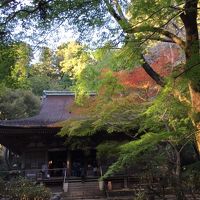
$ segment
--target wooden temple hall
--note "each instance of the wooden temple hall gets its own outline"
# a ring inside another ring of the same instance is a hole
[[[65,91],[44,91],[44,96],[43,94],[41,109],[38,115],[30,118],[15,120],[6,120],[0,121],[0,143],[7,148],[6,159],[10,169],[20,169],[26,177],[35,180],[54,180],[59,179],[63,180],[64,176],[80,178],[84,176],[92,177],[99,176],[99,167],[96,161],[96,154],[95,147],[91,147],[87,155],[80,149],[70,150],[66,144],[64,144],[65,140],[64,138],[57,136],[57,134],[62,127],[59,123],[73,117],[73,113],[69,110],[74,101],[74,93]]]

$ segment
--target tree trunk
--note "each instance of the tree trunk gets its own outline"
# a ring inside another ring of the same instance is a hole
[[[177,150],[175,150],[176,158],[176,163],[175,178],[175,185],[176,199],[179,200],[184,200],[185,198],[184,193],[182,188],[181,177],[181,165],[180,152]]]
[[[195,54],[199,54],[199,38],[198,31],[197,16],[198,12],[197,11],[198,0],[185,0],[185,4],[184,11],[180,16],[183,22],[185,30],[186,36],[186,57],[187,63],[194,55]]]
[[[199,76],[199,81],[191,72],[193,69],[195,74],[195,70],[198,74],[200,70],[200,52],[199,37],[197,20],[198,10],[197,8],[198,4],[198,0],[185,0],[185,4],[184,11],[180,16],[185,28],[186,38],[186,47],[185,51],[186,59],[186,70],[189,70],[186,74],[190,82],[189,83],[189,88],[192,105],[192,108],[191,113],[193,113],[193,123],[196,128],[196,143],[199,151],[200,153],[200,122],[199,117],[197,117],[200,113],[200,105],[199,101],[200,97],[200,78]],[[196,65],[195,67],[191,69],[192,65]]]
[[[142,66],[145,71],[156,83],[162,87],[163,87],[165,83],[164,84],[164,80],[157,72],[156,73],[153,69],[147,62],[143,55],[141,55],[142,60],[143,58],[144,64],[143,62]]]
[[[193,97],[193,90],[199,92],[200,92],[199,84],[200,80],[195,80],[198,78],[189,74],[193,71],[197,71],[198,73],[200,66],[200,54],[199,49],[200,51],[199,41],[199,37],[197,19],[197,10],[198,0],[185,0],[185,4],[184,11],[180,16],[184,25],[186,36],[186,47],[185,51],[186,59],[186,70],[188,70],[186,73],[190,81],[190,86],[191,86],[190,90],[191,100],[193,100],[192,95]],[[193,68],[192,67],[193,65],[197,65]],[[195,105],[194,103],[191,104]]]

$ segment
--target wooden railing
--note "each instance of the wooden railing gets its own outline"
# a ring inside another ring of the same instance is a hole
[[[69,176],[69,174],[67,172],[66,168],[61,168],[43,169],[39,168],[37,169],[30,169],[20,170],[0,171],[0,174],[4,174],[4,177],[8,178],[8,179],[16,176],[20,176],[25,177],[30,180],[37,181],[44,181],[46,182],[55,180],[56,181],[63,182],[63,183],[67,182],[68,179],[81,179],[81,177],[79,176]],[[85,177],[95,178],[97,179],[100,177],[98,176],[87,176],[87,174],[85,174]]]

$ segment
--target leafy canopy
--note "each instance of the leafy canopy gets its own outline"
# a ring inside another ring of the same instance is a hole
[[[28,70],[31,58],[31,53],[32,51],[30,46],[25,43],[21,42],[14,42],[16,43],[6,44],[1,44],[0,47],[0,53],[1,51],[0,58],[1,63],[0,66],[1,73],[0,80],[3,82],[9,87],[14,88],[26,88],[27,90],[27,84]]]
[[[39,111],[40,106],[40,102],[39,98],[29,91],[25,91],[20,89],[16,90],[6,88],[2,87],[0,93],[0,109],[1,111],[0,116],[1,120],[17,119],[21,118],[25,118],[36,115]]]
[[[76,42],[69,42],[67,43],[62,45],[58,47],[57,54],[57,56],[59,60],[59,65],[61,72],[66,73],[71,77],[74,79],[77,78],[85,67],[91,62],[90,54],[84,46]]]
[[[140,127],[138,131],[140,136],[142,134],[141,138],[137,139],[136,141],[132,141],[122,146],[121,147],[120,155],[116,163],[112,165],[106,174],[105,177],[117,172],[125,167],[130,166],[141,156],[147,153],[155,148],[159,144],[168,143],[181,152],[185,147],[185,145],[193,141],[195,130],[191,118],[187,115],[190,109],[186,103],[182,102],[173,95],[174,89],[170,83],[161,92],[157,97],[152,103],[145,111],[140,113],[139,123],[139,127]]]

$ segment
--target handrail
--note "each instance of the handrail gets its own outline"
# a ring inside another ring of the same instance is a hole
[[[64,171],[64,175],[63,184],[66,183],[67,172],[65,167]]]
[[[40,172],[44,171],[44,169],[40,168],[34,168],[36,169],[31,168],[33,169],[20,169],[4,170],[0,170],[0,173],[4,173],[8,172],[6,173],[13,172],[27,172],[31,171]],[[124,176],[129,177],[140,177],[136,175],[134,175],[128,174],[130,175],[124,174],[119,174],[117,175],[116,175],[106,178],[107,179],[115,177],[116,178],[123,178]],[[66,168],[55,168],[47,169],[49,168],[45,169],[47,171],[59,171],[63,170],[64,171],[64,175],[67,180],[67,172]],[[100,172],[100,176],[102,176],[101,171]]]
[[[0,174],[2,172],[11,172],[18,171],[22,172],[31,171],[41,171],[45,169],[39,168],[31,168],[29,169],[18,169],[4,170],[0,170]],[[66,168],[54,168],[48,169],[48,168],[44,170],[49,171],[57,171],[55,170],[59,171],[57,170],[63,170]]]
[[[40,182],[46,181],[44,182],[53,181],[57,181],[65,183],[67,179],[66,174],[67,176],[66,169],[67,168],[58,168],[46,169],[38,168],[36,169],[22,169],[4,170],[0,170],[0,173],[4,175],[5,178],[9,180],[9,179],[13,177],[20,176],[28,179],[33,181]]]
[[[20,169],[4,170],[0,170],[0,173],[4,173],[6,176],[9,175],[20,175],[24,176],[28,178],[32,178],[31,177],[37,180],[38,179],[49,179],[50,177],[51,172],[64,172],[67,170],[64,168],[57,168],[47,169],[37,168],[35,169]],[[57,177],[62,177],[66,174],[60,173],[61,174]]]

